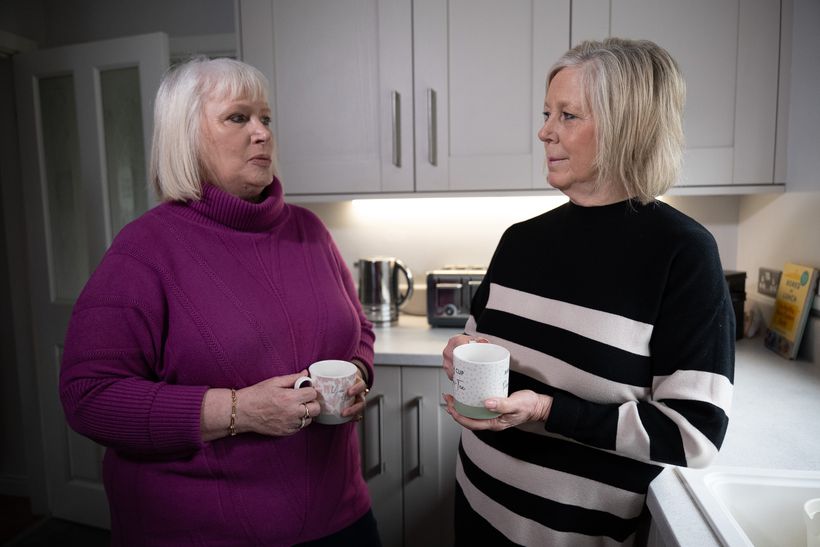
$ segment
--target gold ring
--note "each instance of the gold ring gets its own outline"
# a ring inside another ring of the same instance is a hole
[[[305,408],[305,412],[302,420],[310,418],[309,411],[306,403],[302,403]]]
[[[302,416],[300,425],[298,429],[300,430],[305,427],[306,423],[306,419],[303,417]]]

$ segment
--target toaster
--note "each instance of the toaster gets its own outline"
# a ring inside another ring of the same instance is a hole
[[[428,323],[434,327],[450,327],[463,328],[469,318],[471,301],[486,272],[486,268],[474,267],[447,267],[443,269],[427,272],[427,313]]]

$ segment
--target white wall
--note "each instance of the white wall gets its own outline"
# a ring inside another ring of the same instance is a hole
[[[331,230],[346,262],[351,268],[356,259],[376,255],[397,256],[407,263],[419,281],[424,282],[424,272],[450,264],[487,265],[504,229],[515,222],[531,218],[567,200],[560,197],[489,197],[485,198],[451,198],[351,201],[335,203],[309,203],[301,204],[319,215]],[[665,197],[667,202],[700,222],[713,233],[718,243],[724,268],[736,269],[737,229],[740,197]]]
[[[228,0],[78,0],[43,0],[48,14],[46,21],[46,47],[122,37],[132,35],[163,31],[173,37],[230,33],[234,33],[234,0]],[[19,3],[24,0],[12,0]]]

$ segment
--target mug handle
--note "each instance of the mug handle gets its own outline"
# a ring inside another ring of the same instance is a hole
[[[293,388],[296,389],[303,387],[303,384],[308,383],[312,388],[312,380],[310,377],[306,376],[302,376],[297,379],[294,384]]]

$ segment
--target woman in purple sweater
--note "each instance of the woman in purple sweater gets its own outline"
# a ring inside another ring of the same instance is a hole
[[[156,97],[151,177],[164,202],[121,230],[77,301],[66,336],[59,391],[70,427],[107,447],[102,471],[110,508],[113,545],[175,546],[192,545],[380,545],[361,468],[355,423],[330,426],[312,422],[320,410],[313,387],[293,389],[294,382],[314,362],[325,359],[346,359],[357,365],[361,377],[348,392],[356,400],[342,415],[360,418],[366,393],[373,380],[373,332],[359,305],[351,277],[327,229],[310,211],[284,203],[282,187],[277,177],[266,80],[259,71],[239,61],[195,59],[168,72]]]

